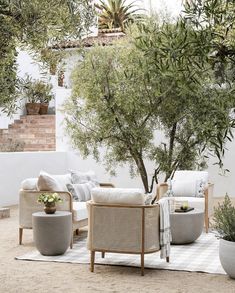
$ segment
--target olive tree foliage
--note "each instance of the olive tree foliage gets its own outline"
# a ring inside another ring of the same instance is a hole
[[[1,89],[0,96],[0,106],[5,108],[5,110],[13,110],[15,103],[15,91],[17,87],[16,67],[17,47],[22,46],[32,51],[40,53],[44,49],[54,42],[58,42],[67,38],[72,37],[77,38],[88,29],[93,20],[93,9],[89,0],[12,0],[0,0],[0,85]]]
[[[207,35],[206,41],[209,57],[210,55],[210,61],[214,70],[215,76],[218,82],[222,83],[235,80],[235,72],[234,68],[235,58],[235,29],[234,25],[235,21],[235,2],[232,0],[193,0],[185,2],[185,20],[189,23],[196,29]]]
[[[167,98],[160,104],[156,118],[160,120],[161,127],[166,137],[166,142],[163,142],[160,146],[156,146],[152,154],[152,159],[155,159],[159,171],[165,173],[165,180],[174,175],[175,170],[180,169],[184,169],[203,168],[208,155],[212,155],[217,157],[219,166],[223,167],[223,157],[225,150],[225,143],[233,138],[232,130],[235,126],[233,111],[235,104],[234,96],[235,90],[233,83],[229,83],[225,86],[221,85],[219,81],[214,78],[213,71],[208,53],[209,49],[207,40],[208,36],[207,32],[195,30],[183,20],[179,20],[176,25],[168,24],[164,24],[160,28],[156,23],[149,27],[143,25],[140,29],[141,37],[136,39],[136,44],[139,49],[150,62],[147,74],[156,80],[157,86],[163,89],[172,88],[168,93]]]
[[[65,107],[67,129],[73,143],[85,157],[91,154],[98,160],[101,146],[107,150],[103,158],[109,170],[114,169],[120,163],[129,163],[132,170],[140,175],[146,192],[152,191],[153,184],[149,183],[149,175],[146,169],[146,160],[151,160],[155,165],[155,170],[152,170],[153,178],[158,182],[158,175],[163,173],[165,181],[172,176],[177,169],[203,168],[206,159],[209,154],[216,155],[221,166],[226,140],[231,139],[234,120],[230,114],[234,103],[234,88],[232,84],[226,87],[222,87],[214,81],[213,72],[207,54],[207,34],[193,29],[192,26],[180,20],[175,24],[164,22],[160,24],[153,20],[139,26],[125,43],[115,45],[110,48],[95,48],[86,53],[84,60],[75,68],[73,75],[73,93]],[[159,131],[164,134],[163,138]]]
[[[87,52],[84,60],[75,70],[73,74],[73,94],[70,100],[66,104],[65,109],[68,115],[66,120],[68,133],[70,134],[75,147],[77,147],[85,157],[91,154],[98,160],[100,159],[105,160],[108,169],[114,171],[118,164],[129,163],[133,174],[136,167],[142,179],[145,190],[148,191],[148,176],[144,160],[150,151],[152,146],[153,136],[153,127],[157,126],[152,114],[157,108],[160,101],[154,98],[155,93],[155,88],[150,86],[152,79],[146,81],[144,73],[147,69],[144,68],[146,64],[142,53],[130,44],[126,43],[111,47],[97,47]],[[99,153],[101,147],[105,147],[106,151],[104,158],[100,158]]]

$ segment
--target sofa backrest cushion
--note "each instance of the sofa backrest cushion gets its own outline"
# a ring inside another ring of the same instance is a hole
[[[21,189],[26,190],[37,190],[37,186],[38,178],[28,178],[24,180],[21,183]]]
[[[94,171],[81,172],[81,171],[70,170],[72,184],[80,184],[92,181],[93,182],[98,186],[99,185],[97,177]]]
[[[207,185],[208,181],[208,172],[206,171],[202,171],[184,170],[179,170],[181,171],[176,171],[174,175],[173,180],[178,181],[190,181],[195,180],[193,181],[199,180],[203,180]]]
[[[208,172],[204,171],[191,171],[186,170],[184,171],[176,171],[174,176],[173,179],[168,181],[169,188],[168,191],[172,196],[191,197],[203,197],[204,195],[204,190],[208,183]]]
[[[94,202],[97,203],[113,204],[134,205],[144,205],[145,201],[145,197],[143,192],[142,189],[122,188],[99,188],[97,187],[92,189],[91,197]]]

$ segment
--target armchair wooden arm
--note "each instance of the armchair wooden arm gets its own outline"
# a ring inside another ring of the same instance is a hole
[[[115,187],[114,184],[110,183],[101,183],[99,184],[101,188],[102,187],[113,188]]]
[[[204,194],[205,200],[205,221],[206,233],[208,233],[209,227],[209,219],[213,213],[213,192],[214,184],[209,183],[206,189],[205,190]]]
[[[165,181],[164,183],[158,184],[157,187],[156,199],[159,200],[162,196],[163,198],[163,195],[167,192],[168,188],[168,185]]]

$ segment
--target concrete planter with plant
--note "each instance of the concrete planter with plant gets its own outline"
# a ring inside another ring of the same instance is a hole
[[[218,233],[220,240],[219,253],[220,259],[222,266],[225,271],[230,277],[235,279],[235,208],[232,203],[228,195],[226,194],[225,198],[223,203],[218,206],[215,210],[214,215],[214,222],[215,222],[214,226]]]

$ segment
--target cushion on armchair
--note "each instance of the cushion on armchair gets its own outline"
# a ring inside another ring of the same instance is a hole
[[[122,188],[97,188],[97,187],[92,189],[92,197],[91,195],[92,200],[96,203],[116,204],[137,205],[144,205],[145,201],[145,197],[143,192],[142,189]]]
[[[208,172],[204,171],[176,171],[173,179],[168,181],[168,195],[170,196],[191,197],[204,197],[204,190],[208,183]]]

